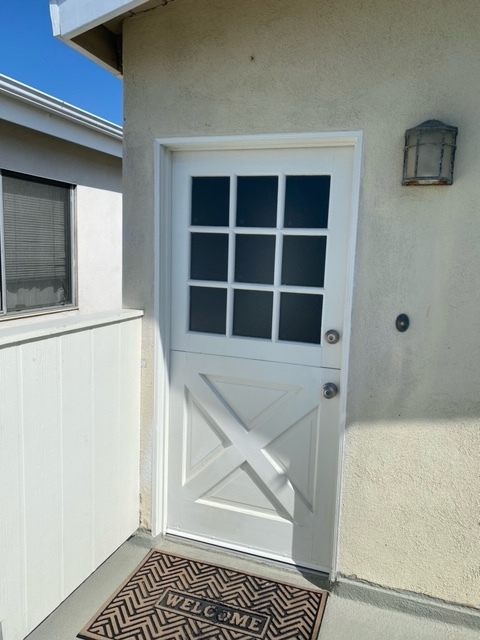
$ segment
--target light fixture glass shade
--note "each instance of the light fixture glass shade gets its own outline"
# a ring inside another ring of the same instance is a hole
[[[438,120],[428,120],[405,132],[404,164],[402,185],[449,185],[453,183],[454,160],[456,145],[457,127],[446,124]]]

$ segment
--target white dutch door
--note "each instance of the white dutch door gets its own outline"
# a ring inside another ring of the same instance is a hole
[[[339,393],[321,391],[328,382],[339,387],[341,363],[353,157],[352,146],[279,150],[183,151],[173,153],[172,184],[172,325],[168,459],[167,532],[328,571],[332,561],[339,445]],[[334,337],[324,337],[329,330],[337,331],[341,339]]]

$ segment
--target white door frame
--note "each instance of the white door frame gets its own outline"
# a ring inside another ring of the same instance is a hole
[[[169,406],[169,380],[171,301],[171,213],[172,191],[171,184],[172,156],[175,151],[205,151],[340,147],[351,147],[354,155],[348,250],[348,257],[343,342],[343,357],[342,361],[339,439],[339,451],[334,539],[331,578],[335,578],[337,569],[338,541],[346,409],[346,388],[348,377],[348,369],[355,254],[361,173],[362,144],[363,136],[361,131],[265,135],[171,138],[155,139],[154,144],[154,223],[155,245],[154,282],[155,333],[154,350],[154,423],[152,465],[152,532],[154,536],[166,533],[166,479],[168,470],[167,449],[167,437]]]

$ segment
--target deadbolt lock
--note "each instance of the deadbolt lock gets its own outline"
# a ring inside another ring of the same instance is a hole
[[[335,344],[339,341],[340,337],[339,333],[335,330],[330,330],[325,333],[325,337],[326,341],[330,344]]]
[[[336,396],[338,392],[338,388],[335,384],[330,382],[331,383],[326,383],[322,388],[322,394],[325,399],[331,399]]]

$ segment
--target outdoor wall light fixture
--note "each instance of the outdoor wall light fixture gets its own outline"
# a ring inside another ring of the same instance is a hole
[[[456,146],[457,127],[446,124],[438,120],[428,120],[415,127],[407,130],[405,134],[403,177],[402,185],[451,185],[453,181],[454,161]]]

